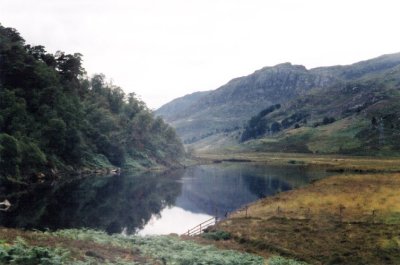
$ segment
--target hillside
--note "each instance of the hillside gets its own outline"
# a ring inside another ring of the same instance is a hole
[[[184,115],[184,111],[192,105],[194,104],[201,98],[209,93],[209,91],[203,91],[201,92],[197,92],[190,94],[184,96],[173,100],[167,104],[164,105],[157,110],[157,113],[162,113],[162,117],[167,120],[175,120],[177,116]]]
[[[200,97],[190,105],[186,105],[178,112],[165,114],[164,107],[155,112],[176,128],[178,134],[185,143],[200,151],[208,151],[218,148],[229,148],[264,151],[310,152],[319,153],[353,153],[362,154],[378,150],[383,154],[392,154],[394,150],[398,150],[396,142],[398,121],[396,112],[398,99],[400,54],[390,54],[350,65],[314,68],[309,70],[302,66],[287,63],[261,69],[248,76],[234,79],[223,86]],[[179,100],[165,105],[172,109],[179,109]],[[280,107],[270,110],[273,105]]]
[[[177,132],[182,138],[185,143],[191,143],[216,133],[223,131],[230,131],[235,130],[244,125],[247,119],[265,107],[278,102],[286,101],[305,92],[310,89],[317,86],[324,86],[332,83],[333,81],[331,77],[324,75],[315,75],[302,66],[286,63],[271,67],[266,67],[248,76],[234,79],[229,82],[225,85],[213,91],[206,93],[191,104],[182,108],[180,107],[181,101],[172,102],[156,111],[156,114],[159,115],[176,128]],[[174,113],[164,111],[166,108],[180,110]]]
[[[58,172],[78,172],[82,170],[102,169],[119,167],[138,168],[147,168],[161,165],[166,166],[176,165],[182,153],[182,146],[173,129],[159,118],[155,118],[144,102],[137,99],[133,93],[126,95],[121,88],[106,82],[104,75],[98,75],[88,78],[82,66],[82,55],[59,52],[55,54],[47,53],[44,46],[29,46],[15,29],[0,26],[0,176],[4,178],[15,178],[23,181],[34,180],[38,178],[59,176]]]
[[[356,80],[343,83],[327,89],[315,89],[287,103],[284,107],[277,111],[271,112],[259,119],[257,126],[270,127],[252,140],[243,143],[246,146],[257,150],[272,151],[309,152],[318,153],[373,154],[392,155],[398,154],[399,144],[397,140],[400,134],[400,127],[398,111],[400,107],[399,103],[400,67],[397,66],[377,74],[371,74]],[[275,131],[271,130],[274,123],[279,128]],[[245,132],[251,127],[249,122]]]

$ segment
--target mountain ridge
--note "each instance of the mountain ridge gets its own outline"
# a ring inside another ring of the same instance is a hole
[[[178,100],[168,103],[155,112],[162,117],[175,128],[185,144],[195,144],[216,135],[229,135],[237,141],[250,119],[262,110],[275,104],[282,104],[281,112],[288,109],[292,111],[297,108],[302,108],[300,104],[315,104],[320,112],[328,113],[317,102],[313,102],[313,98],[318,97],[323,101],[333,95],[339,99],[343,93],[350,96],[350,100],[342,98],[346,105],[334,100],[330,113],[340,116],[343,111],[340,107],[351,109],[351,104],[358,105],[370,105],[374,94],[380,94],[376,98],[382,101],[384,97],[390,98],[394,95],[386,95],[389,91],[376,89],[370,91],[368,96],[364,90],[355,89],[359,87],[367,87],[381,83],[386,80],[392,70],[397,76],[397,69],[400,65],[400,53],[382,55],[371,59],[358,62],[348,65],[339,65],[313,68],[309,69],[302,65],[294,65],[290,63],[284,63],[273,66],[264,67],[247,76],[235,78],[216,89],[199,94],[195,98],[187,95],[190,99],[190,103],[182,107]],[[313,123],[317,123],[324,118],[309,106],[311,110],[309,114]],[[271,116],[278,115],[281,120],[275,120],[279,122],[290,117],[279,116],[275,111]],[[165,115],[165,107],[176,110]],[[352,88],[355,93],[350,93]],[[397,87],[397,83],[391,85]]]

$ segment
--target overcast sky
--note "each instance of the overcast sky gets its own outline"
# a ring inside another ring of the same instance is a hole
[[[103,73],[127,92],[136,92],[153,109],[173,99],[195,91],[216,89],[233,78],[249,74],[260,68],[284,62],[303,64],[308,68],[325,65],[346,64],[388,53],[400,52],[400,5],[398,0],[361,1],[353,0],[34,0],[0,0],[0,23],[4,26],[16,28],[28,43],[45,46],[50,53],[60,50],[70,53],[79,52],[84,55],[84,65],[89,74]]]

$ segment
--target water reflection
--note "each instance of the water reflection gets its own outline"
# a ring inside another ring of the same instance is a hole
[[[0,226],[42,229],[79,228],[90,228],[104,230],[110,233],[120,233],[124,231],[128,233],[155,234],[181,233],[213,216],[224,216],[226,212],[235,210],[246,204],[263,197],[304,185],[312,179],[320,178],[326,175],[324,170],[308,170],[302,167],[268,167],[251,164],[223,163],[222,164],[198,166],[182,170],[162,174],[148,173],[138,176],[130,174],[118,176],[90,177],[72,180],[62,184],[39,184],[31,187],[27,190],[18,190],[0,186],[0,201],[7,198],[13,205],[9,212],[0,212]]]
[[[154,216],[146,225],[143,229],[139,231],[139,235],[162,234],[167,234],[174,233],[181,234],[185,233],[188,229],[193,227],[206,220],[210,219],[212,216],[202,213],[195,213],[184,209],[179,207],[174,206],[172,207],[168,207],[162,210],[159,216]]]
[[[119,233],[124,230],[128,233],[133,233],[138,229],[142,228],[154,214],[158,214],[165,207],[173,204],[181,189],[181,183],[175,180],[180,177],[179,172],[175,172],[173,176],[169,175],[146,174],[139,176],[126,175],[103,177],[98,176],[79,179],[56,185],[46,184],[38,184],[29,190],[8,192],[7,198],[14,204],[9,212],[0,214],[0,225],[10,227],[32,228],[39,229],[80,228],[84,227],[103,230],[112,233]]]
[[[180,195],[176,199],[174,208],[171,210],[166,209],[161,212],[160,216],[153,218],[152,222],[148,223],[140,233],[147,234],[173,233],[182,233],[213,216],[223,217],[227,213],[236,210],[244,205],[263,197],[270,196],[279,192],[289,190],[307,184],[313,179],[321,178],[326,176],[325,170],[321,169],[316,169],[310,170],[301,166],[279,167],[269,167],[252,164],[224,163],[222,164],[198,166],[187,169],[180,180],[182,184],[182,190]],[[175,219],[174,225],[168,220]],[[177,214],[179,208],[182,213]]]

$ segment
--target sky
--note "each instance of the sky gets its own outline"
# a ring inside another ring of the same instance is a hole
[[[308,68],[340,64],[347,64],[389,53],[400,52],[399,15],[400,1],[395,0],[189,0],[0,0],[0,22],[3,26],[16,28],[29,44],[45,46],[48,52],[64,51],[70,53],[82,53],[87,74],[104,73],[110,81],[119,86],[126,92],[135,92],[150,108],[155,109],[175,98],[194,92],[215,89],[236,77],[247,75],[260,68],[286,62],[304,65]]]

